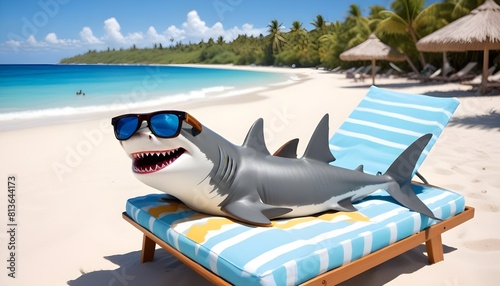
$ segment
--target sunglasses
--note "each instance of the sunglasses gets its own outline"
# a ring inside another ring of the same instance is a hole
[[[128,114],[122,115],[112,118],[111,122],[114,128],[115,137],[119,140],[127,140],[133,136],[141,126],[143,121],[147,121],[149,128],[154,135],[161,138],[173,138],[178,136],[181,130],[183,120],[184,121],[192,126],[198,133],[202,131],[202,124],[192,116],[185,112],[179,111],[158,111],[153,113],[141,114]]]

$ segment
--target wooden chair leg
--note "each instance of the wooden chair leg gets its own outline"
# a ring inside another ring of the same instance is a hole
[[[426,241],[426,248],[428,256],[429,263],[433,264],[441,261],[444,260],[443,248],[441,235],[437,235]]]
[[[152,261],[154,258],[156,243],[152,240],[145,234],[143,236],[143,243],[141,257],[141,262],[143,263]]]

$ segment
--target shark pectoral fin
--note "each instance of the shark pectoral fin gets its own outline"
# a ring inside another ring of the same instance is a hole
[[[350,196],[349,198],[346,198],[338,202],[338,207],[334,208],[337,210],[342,211],[354,212],[358,210],[353,206]]]
[[[230,202],[230,203],[222,207],[221,210],[230,215],[240,220],[251,224],[265,226],[270,226],[271,224],[270,218],[278,217],[293,210],[288,208],[275,207],[261,203],[257,203],[247,200],[240,200],[238,201]]]

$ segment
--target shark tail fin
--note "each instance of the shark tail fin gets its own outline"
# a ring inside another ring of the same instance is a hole
[[[411,186],[411,181],[414,168],[421,154],[432,137],[432,134],[425,134],[413,143],[393,162],[384,175],[392,178],[396,182],[388,187],[387,191],[397,202],[411,210],[418,212],[436,220],[440,220],[433,213],[415,194]]]

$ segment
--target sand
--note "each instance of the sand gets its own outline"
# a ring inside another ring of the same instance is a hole
[[[141,264],[139,260],[142,234],[120,218],[128,198],[156,192],[134,178],[130,170],[130,162],[113,135],[110,125],[110,117],[117,114],[105,114],[99,119],[73,121],[0,133],[0,177],[3,182],[0,207],[2,230],[0,234],[0,257],[4,262],[0,272],[0,285],[210,285],[205,280],[162,250],[157,250],[155,263]],[[421,173],[433,184],[455,191],[465,196],[467,205],[476,207],[476,217],[443,235],[445,261],[428,266],[423,245],[342,284],[349,285],[498,285],[500,271],[500,137],[500,96],[476,96],[469,87],[456,84],[423,84],[401,78],[390,79],[376,79],[379,87],[403,92],[458,97],[462,103],[450,123],[420,169]],[[355,82],[341,75],[314,69],[287,69],[242,67],[290,73],[298,79],[291,84],[235,97],[229,97],[158,107],[158,109],[179,109],[188,111],[204,124],[236,144],[242,143],[248,129],[257,118],[264,117],[266,141],[270,150],[275,150],[284,142],[292,138],[300,137],[299,154],[303,151],[316,124],[325,113],[330,113],[330,134],[334,132],[366,93],[370,85],[369,81]],[[8,179],[10,175],[16,175],[16,269],[15,278],[8,277],[9,252],[7,248],[10,237],[7,219]]]

